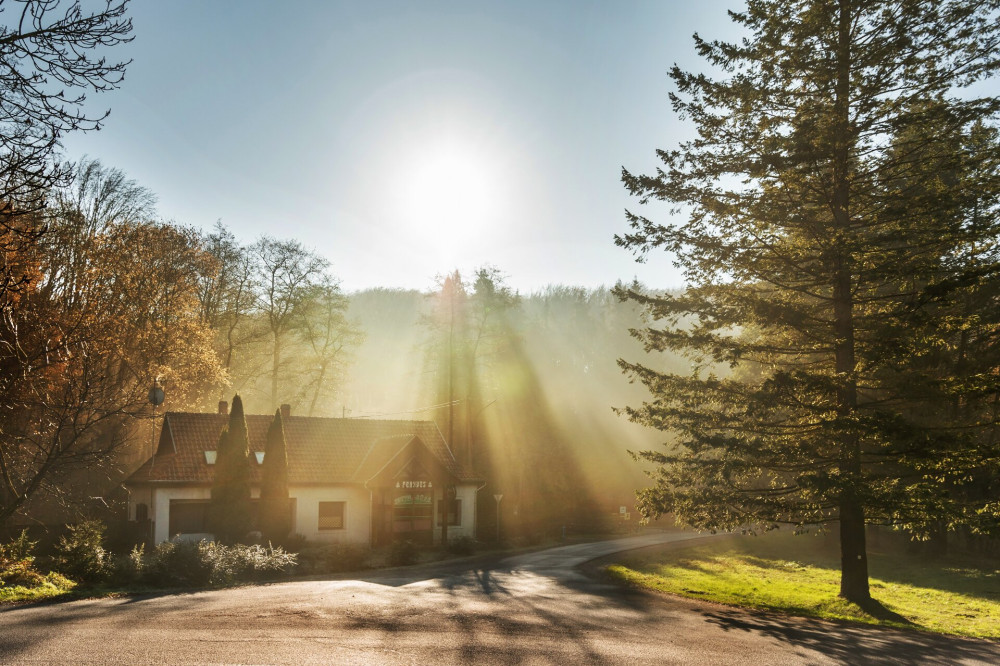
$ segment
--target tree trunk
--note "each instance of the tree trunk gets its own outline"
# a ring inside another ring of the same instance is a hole
[[[833,113],[836,119],[833,161],[833,184],[831,205],[838,246],[834,249],[833,266],[833,325],[835,341],[835,371],[839,384],[836,397],[840,423],[837,434],[840,440],[840,469],[842,488],[839,502],[840,540],[842,566],[840,596],[859,604],[870,601],[866,550],[864,509],[857,497],[857,489],[862,482],[861,445],[850,419],[858,406],[855,347],[853,258],[847,245],[851,236],[849,158],[854,139],[851,135],[850,118],[851,9],[849,0],[841,0],[839,8],[839,33],[837,55],[837,81]]]
[[[278,398],[278,379],[280,363],[281,345],[280,335],[276,331],[274,334],[274,340],[272,361],[271,384],[271,395],[272,407],[276,407],[279,405]]]
[[[864,513],[861,506],[851,499],[842,500],[840,507],[841,584],[839,596],[859,604],[863,604],[871,600],[869,586]]]
[[[308,412],[308,416],[313,416],[323,383],[325,380],[325,375],[327,371],[327,363],[323,362],[321,365],[319,374],[316,382],[316,386],[311,400]]]

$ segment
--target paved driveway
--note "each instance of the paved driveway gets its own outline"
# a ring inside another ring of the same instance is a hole
[[[1000,664],[1000,644],[748,613],[704,603],[624,590],[594,581],[573,568],[577,564],[615,551],[696,537],[676,532],[552,549],[489,563],[438,565],[392,570],[352,580],[305,581],[197,593],[88,601],[0,610],[0,661],[7,663],[130,663],[445,664],[784,664],[891,663]]]

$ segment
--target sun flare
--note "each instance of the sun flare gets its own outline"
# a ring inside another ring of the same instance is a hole
[[[435,247],[448,254],[461,253],[462,249],[483,242],[485,236],[494,230],[501,217],[500,212],[499,180],[495,162],[483,148],[454,141],[437,142],[427,149],[418,151],[406,167],[399,214],[407,233],[432,240]]]

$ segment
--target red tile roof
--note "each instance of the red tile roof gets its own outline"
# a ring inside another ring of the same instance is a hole
[[[455,459],[435,423],[427,421],[348,419],[293,416],[283,419],[288,459],[289,484],[363,483],[417,437],[449,473],[461,481],[472,482],[480,479]],[[215,451],[221,430],[228,422],[228,416],[219,414],[169,412],[165,415],[157,454],[141,466],[128,480],[129,484],[171,482],[211,485],[214,467],[207,464],[204,451]],[[267,430],[273,415],[246,415],[251,451],[264,451]],[[251,478],[254,483],[260,482],[260,466],[251,454]]]

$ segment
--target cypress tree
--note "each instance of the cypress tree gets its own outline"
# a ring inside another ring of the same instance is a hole
[[[700,528],[771,527],[775,522],[840,524],[841,596],[864,605],[870,603],[865,524],[927,525],[945,510],[955,517],[953,487],[999,459],[995,442],[961,435],[958,428],[930,427],[923,419],[944,398],[940,386],[917,380],[916,357],[928,358],[944,336],[933,294],[966,281],[948,265],[968,244],[989,243],[995,225],[972,225],[952,204],[969,198],[983,161],[972,151],[960,157],[971,173],[949,184],[938,171],[920,168],[929,156],[946,154],[936,137],[957,135],[977,121],[990,121],[1000,108],[997,98],[958,97],[957,89],[996,74],[1000,39],[996,1],[977,3],[748,0],[746,12],[729,14],[748,34],[738,43],[709,42],[695,36],[697,50],[719,74],[719,78],[672,69],[674,110],[694,123],[698,135],[675,149],[658,152],[664,165],[651,177],[622,172],[625,186],[642,201],[662,200],[687,219],[664,225],[630,212],[631,231],[615,241],[640,254],[659,247],[674,252],[689,285],[684,294],[649,294],[638,288],[618,288],[619,295],[643,303],[662,326],[637,333],[649,350],[674,350],[691,359],[690,374],[661,373],[637,363],[621,362],[624,371],[650,388],[652,400],[626,411],[633,420],[672,433],[663,450],[638,454],[656,465],[652,486],[640,492],[640,509],[647,518],[667,511]],[[953,317],[974,317],[955,308]],[[978,276],[997,274],[992,266]]]
[[[291,530],[289,503],[286,443],[283,429],[282,410],[278,409],[268,429],[262,471],[262,477],[259,510],[259,525],[263,538],[271,542],[280,543],[286,538]]]
[[[221,432],[217,449],[215,472],[211,493],[210,516],[210,525],[217,540],[224,543],[234,543],[243,538],[252,526],[251,513],[250,472],[248,431],[240,396],[236,395],[233,399],[228,425]]]

